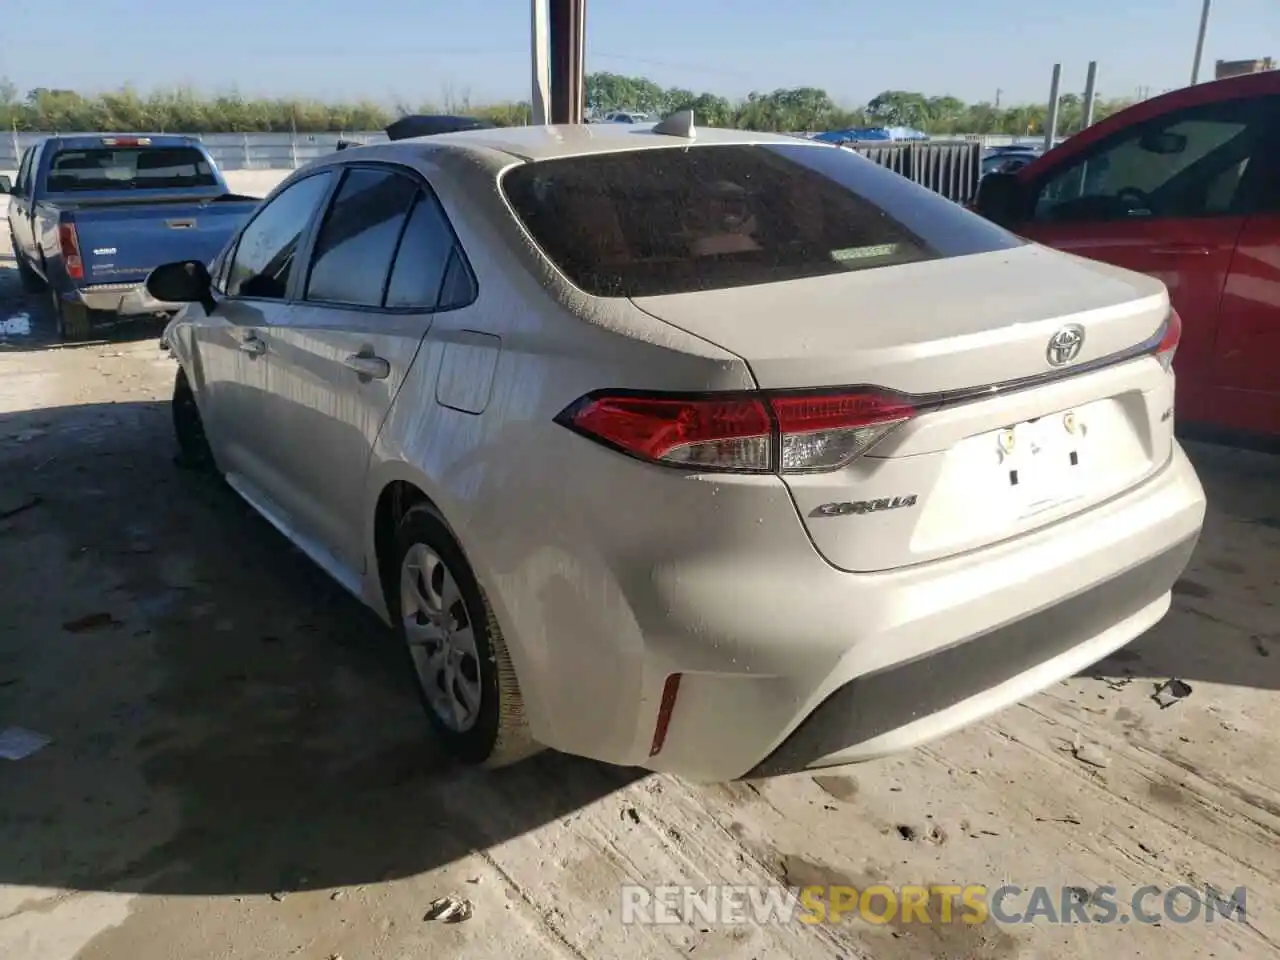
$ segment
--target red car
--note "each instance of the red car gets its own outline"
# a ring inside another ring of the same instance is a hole
[[[1176,413],[1183,426],[1280,441],[1280,75],[1279,71],[1231,78],[1181,89],[1133,106],[1085,130],[1015,173],[991,174],[983,180],[975,206],[979,212],[1026,238],[1058,249],[1150,274],[1164,281],[1184,325],[1176,363],[1179,376]]]

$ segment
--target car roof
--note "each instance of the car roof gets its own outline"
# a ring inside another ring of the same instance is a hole
[[[442,147],[481,151],[497,151],[520,159],[536,161],[566,157],[637,150],[711,144],[757,144],[768,143],[801,144],[809,141],[788,135],[697,126],[693,139],[658,133],[648,127],[637,129],[631,125],[575,124],[511,127],[464,131],[396,141],[392,146]]]

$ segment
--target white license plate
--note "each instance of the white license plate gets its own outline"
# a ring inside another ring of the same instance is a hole
[[[1084,457],[1082,429],[1072,412],[1047,416],[1000,431],[996,436],[1001,462],[1002,479],[1022,515],[1039,512],[1075,498],[1080,495],[1087,466]]]

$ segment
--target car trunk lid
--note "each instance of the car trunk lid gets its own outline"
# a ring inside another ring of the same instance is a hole
[[[885,391],[911,407],[912,414],[851,463],[833,471],[782,474],[817,549],[835,566],[854,571],[876,571],[946,557],[1018,535],[1088,508],[1138,483],[1167,460],[1172,445],[1172,378],[1151,355],[1170,310],[1164,286],[1141,275],[1030,245],[1010,250],[779,284],[633,299],[640,309],[738,354],[765,391]]]

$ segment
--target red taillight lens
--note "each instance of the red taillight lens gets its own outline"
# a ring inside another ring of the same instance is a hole
[[[861,391],[842,393],[732,395],[688,398],[610,394],[593,394],[568,407],[556,420],[584,435],[647,461],[699,469],[744,472],[797,472],[834,470],[850,462],[896,426],[915,415],[913,406],[888,394]]]
[[[67,274],[70,278],[78,280],[83,278],[84,274],[77,233],[74,224],[68,223],[61,223],[58,227],[58,234],[60,249]]]
[[[1155,355],[1167,373],[1171,370],[1175,354],[1180,341],[1182,330],[1182,322],[1176,310],[1171,309],[1163,330],[1161,339],[1155,350]]]
[[[762,400],[753,398],[687,399],[606,395],[588,398],[566,411],[560,421],[585,434],[643,459],[678,465],[758,472],[770,470],[771,422]]]

